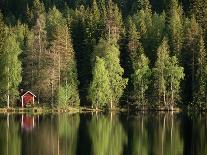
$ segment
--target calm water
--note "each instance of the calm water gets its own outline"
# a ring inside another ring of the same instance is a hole
[[[36,116],[28,115],[0,115],[0,155],[82,155],[119,155],[123,154],[130,155],[192,155],[207,155],[207,114],[202,114],[191,116],[184,114],[160,113],[140,113],[132,116],[125,114],[82,114],[68,115],[70,114]]]

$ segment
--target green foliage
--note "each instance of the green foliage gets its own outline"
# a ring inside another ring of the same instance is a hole
[[[59,11],[55,8],[53,8],[53,9],[49,11],[47,18],[48,19],[47,26],[48,38],[52,38],[49,40],[51,45],[49,50],[51,51],[50,56],[51,54],[52,65],[50,69],[52,73],[51,80],[51,93],[52,100],[54,100],[56,91],[58,93],[57,98],[58,106],[64,106],[68,105],[75,106],[79,105],[78,83],[77,78],[77,73],[75,57],[71,39],[71,35],[65,19]]]
[[[185,70],[185,78],[183,90],[184,100],[188,103],[192,103],[194,99],[195,95],[196,80],[195,79],[197,67],[198,55],[198,50],[199,52],[198,46],[200,37],[202,32],[199,25],[196,20],[194,16],[190,19],[186,19],[185,24],[184,38],[182,52],[181,58],[182,60],[182,64]]]
[[[180,96],[179,97],[180,90],[180,86],[181,82],[184,78],[184,68],[179,66],[178,60],[176,56],[172,56],[169,60],[167,65],[166,68],[167,75],[166,76],[167,88],[168,94],[166,95],[171,96],[167,98],[171,98],[170,101],[168,101],[172,106],[176,104],[176,101],[178,101]]]
[[[191,15],[195,15],[195,17],[196,19],[203,29],[206,34],[207,26],[207,5],[206,0],[195,0],[191,2]],[[206,36],[205,37],[206,39]]]
[[[134,69],[135,69],[134,75],[133,73],[132,76],[134,88],[133,94],[137,100],[138,104],[144,104],[146,101],[145,93],[149,86],[150,81],[151,71],[149,67],[149,61],[147,57],[143,54],[141,54],[136,65]]]
[[[117,104],[122,96],[123,94],[123,92],[127,84],[128,81],[129,80],[122,77],[124,73],[124,71],[120,64],[120,58],[119,60],[120,52],[117,46],[117,45],[112,44],[109,42],[104,40],[100,40],[99,44],[95,47],[94,52],[94,57],[97,56],[104,59],[105,61],[105,68],[107,69],[109,76],[109,81],[111,89],[111,100],[110,98],[111,104],[111,109],[113,106],[113,104]]]
[[[174,105],[180,98],[178,89],[182,91],[181,97],[186,104],[193,103],[193,105],[201,107],[205,105],[206,96],[205,65],[204,61],[205,53],[199,51],[205,51],[206,37],[206,25],[207,17],[206,0],[184,1],[172,0],[168,1],[164,0],[111,0],[107,1],[103,0],[92,0],[88,1],[78,0],[72,0],[68,1],[64,0],[36,0],[32,1],[26,0],[21,0],[17,3],[10,0],[0,1],[0,8],[3,14],[0,13],[0,57],[3,57],[6,39],[9,31],[16,34],[16,41],[23,52],[18,56],[22,64],[22,81],[18,87],[32,91],[37,97],[37,101],[61,106],[61,102],[65,105],[80,105],[79,96],[83,105],[89,105],[87,98],[89,90],[94,77],[93,73],[97,56],[104,61],[105,70],[108,72],[111,97],[110,101],[111,107],[119,102],[121,97],[125,100],[130,101],[133,93],[140,101],[140,96],[146,96],[143,100],[154,101],[152,89],[147,89],[149,86],[149,81],[154,81],[154,88],[158,90],[154,97],[165,105],[169,104]],[[145,66],[151,71],[153,69],[153,79],[149,78],[145,78]],[[167,37],[169,46],[160,48],[164,37]],[[141,77],[146,80],[140,89],[140,83],[144,82]],[[203,37],[203,46],[199,39]],[[184,76],[182,87],[179,86]],[[5,90],[0,92],[5,97]],[[2,81],[2,87],[6,84]],[[144,90],[139,96],[140,90]],[[4,59],[0,60],[3,64]],[[4,102],[7,98],[3,97]],[[109,105],[108,100],[105,104]],[[0,73],[2,77],[4,73]],[[93,104],[93,100],[89,97]]]
[[[97,57],[96,58],[95,65],[93,71],[93,79],[90,85],[89,92],[89,98],[92,102],[92,105],[96,107],[96,108],[100,107],[100,108],[107,105],[110,101],[111,97],[111,89],[109,79],[109,74],[105,66],[105,62],[104,59]]]
[[[7,101],[7,105],[9,108],[10,101],[14,104],[18,96],[18,87],[22,79],[21,74],[22,69],[21,66],[21,61],[19,60],[19,56],[21,52],[21,50],[19,44],[16,39],[16,35],[12,33],[9,33],[6,38],[3,46],[3,50],[0,56],[0,67],[1,65],[0,71],[1,75],[0,78],[0,82],[1,88],[0,86],[1,98],[4,101],[8,100]]]
[[[121,13],[117,5],[112,2],[112,0],[109,0],[108,4],[107,15],[105,21],[105,27],[106,33],[105,31],[106,36],[105,34],[105,39],[110,40],[108,41],[116,44],[118,40],[122,37],[121,36],[124,32],[123,26],[122,17]]]
[[[154,76],[154,80],[155,95],[157,99],[158,105],[162,105],[163,103],[166,107],[166,105],[170,105],[173,106],[176,102],[178,100],[179,94],[180,83],[183,78],[184,78],[184,69],[178,65],[178,61],[176,57],[177,56],[170,57],[169,54],[170,52],[167,40],[165,38],[162,43],[158,49],[157,54],[157,60],[155,66],[154,70],[153,68]]]
[[[197,84],[195,92],[194,102],[201,108],[206,106],[206,97],[207,91],[206,93],[207,85],[207,79],[206,81],[207,71],[206,56],[206,52],[204,42],[202,35],[199,41],[198,50],[198,60],[197,65],[196,78]]]
[[[66,21],[63,17],[61,13],[62,12],[58,12],[60,11],[55,8],[57,7],[53,7],[53,8],[49,10],[47,17],[47,31],[48,39],[49,41],[54,40],[56,34],[54,33],[58,30],[55,30],[59,27],[64,27],[65,23],[66,25]]]
[[[181,6],[179,5],[177,0],[171,0],[171,4],[170,13],[168,28],[169,36],[169,42],[171,49],[174,53],[172,53],[180,58],[181,48],[182,50],[183,36],[183,29],[184,31],[183,24],[183,11]]]

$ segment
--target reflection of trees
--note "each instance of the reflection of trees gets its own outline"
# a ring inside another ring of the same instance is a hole
[[[148,132],[146,124],[147,122],[146,117],[138,117],[138,118],[132,121],[130,127],[132,127],[132,155],[147,155],[148,153],[148,144],[149,144],[148,142],[149,138],[148,140],[147,130]]]
[[[57,135],[56,126],[56,121],[53,115],[49,116],[44,116],[40,122],[38,123],[36,129],[31,132],[27,133],[23,133],[23,154],[28,155],[37,155],[41,154],[46,155],[57,155],[58,151]]]
[[[110,117],[102,115],[98,115],[93,117],[89,125],[89,132],[92,142],[92,146],[93,154],[96,155],[119,155],[123,153],[123,150],[124,146],[127,142],[127,136],[119,120],[116,116]]]
[[[134,118],[131,123],[133,139],[132,137],[132,154],[136,155],[140,154],[145,155],[149,154],[160,155],[179,155],[183,154],[183,146],[184,148],[183,140],[180,133],[181,121],[177,120],[175,115],[169,113],[166,113],[162,114],[156,114],[152,115],[148,114],[144,115],[138,115],[135,120]]]
[[[157,115],[159,116],[155,116],[154,122],[153,122],[157,127],[154,128],[153,142],[152,152],[157,155],[182,155],[183,153],[183,140],[181,136],[180,131],[181,124],[180,120],[176,119],[176,115],[175,115],[172,113],[165,113],[161,114]]]
[[[77,136],[80,119],[79,120],[79,115],[72,115],[62,114],[60,115],[56,115],[44,116],[35,129],[30,133],[28,133],[24,134],[23,138],[24,146],[23,151],[24,149],[24,154],[29,155],[40,155],[38,154],[45,155],[71,155],[76,154],[77,142]]]
[[[0,132],[1,130],[0,139],[0,154],[5,155],[20,155],[21,153],[21,139],[19,133],[19,123],[15,121],[14,117],[12,116],[11,117],[8,114],[6,119],[0,119]]]
[[[77,142],[78,131],[80,120],[80,116],[78,114],[72,115],[62,114],[64,115],[59,115],[59,120],[58,118],[59,125],[58,123],[59,138],[59,142],[60,154],[67,155],[74,155],[76,154]]]
[[[194,154],[203,155],[207,155],[207,146],[206,148],[207,144],[207,114],[199,114],[201,115],[192,118],[192,134],[191,147],[188,149],[192,149],[189,151],[194,155]]]

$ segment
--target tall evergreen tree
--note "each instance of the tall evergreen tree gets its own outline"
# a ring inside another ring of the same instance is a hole
[[[169,44],[171,48],[169,49],[174,52],[173,55],[175,55],[179,57],[180,58],[181,51],[182,47],[183,39],[183,11],[181,6],[179,5],[177,0],[171,0],[170,6],[168,26],[169,38]]]
[[[107,39],[112,42],[117,43],[118,40],[120,39],[121,35],[124,31],[123,27],[122,16],[118,7],[115,3],[112,2],[112,0],[109,0],[107,5],[108,7],[107,12],[107,16],[105,21],[106,31],[106,39]]]
[[[195,89],[196,83],[195,78],[196,72],[197,66],[196,68],[198,52],[198,47],[197,47],[201,33],[200,27],[195,18],[196,17],[192,17],[189,21],[187,18],[185,22],[184,41],[182,51],[181,60],[182,58],[182,64],[184,68],[185,75],[184,87],[183,85],[184,100],[188,103],[192,103],[195,95]]]
[[[61,14],[55,7],[49,11],[48,16],[47,27],[50,33],[51,34],[49,34],[52,40],[50,42],[51,45],[50,49],[53,63],[52,64],[51,88],[52,96],[52,101],[54,98],[55,91],[56,92],[58,92],[58,104],[67,105],[79,105],[78,83],[77,78],[77,71],[76,66],[75,57],[72,45],[71,36],[66,21]]]
[[[149,61],[147,57],[145,56],[143,47],[142,46],[140,42],[140,36],[136,29],[136,25],[133,23],[131,19],[130,19],[128,25],[129,23],[128,34],[128,49],[132,63],[132,65],[133,71],[130,79],[131,79],[133,86],[133,92],[132,90],[133,97],[139,105],[140,104],[144,104],[146,101],[145,95],[145,91],[148,89],[149,79],[151,72],[150,68],[149,67]]]
[[[45,62],[47,61],[47,52],[46,48],[47,44],[46,31],[45,27],[46,21],[44,5],[37,0],[35,1],[34,2],[34,9],[33,11],[35,15],[34,18],[34,25],[32,28],[32,32],[34,33],[34,37],[33,35],[29,35],[27,39],[29,39],[28,42],[28,47],[25,47],[26,50],[31,51],[28,53],[25,52],[26,55],[30,55],[31,56],[25,57],[29,58],[30,62],[32,66],[31,66],[30,70],[24,70],[24,75],[28,78],[31,74],[33,78],[27,79],[29,82],[31,86],[29,89],[34,92],[37,96],[37,101],[39,104],[40,100],[45,103],[48,99],[48,95],[47,90],[49,86],[48,81],[49,80],[48,76],[47,65]],[[24,61],[28,62],[27,60]],[[29,81],[29,80],[33,80],[31,81]],[[27,88],[29,87],[24,87]]]
[[[207,77],[207,71],[206,56],[206,52],[203,37],[201,36],[199,41],[198,48],[198,58],[197,65],[196,78],[196,82],[197,84],[195,90],[196,88],[196,91],[194,101],[201,109],[202,106],[206,106],[207,84],[206,75]]]
[[[207,1],[205,0],[193,0],[195,1],[191,1],[191,15],[195,15],[195,17],[197,21],[201,26],[203,29],[205,34],[206,34],[207,30]],[[207,38],[206,38],[207,36],[205,35],[205,42]]]

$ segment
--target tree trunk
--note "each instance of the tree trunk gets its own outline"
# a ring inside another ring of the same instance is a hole
[[[143,79],[141,82],[141,102],[143,106],[144,100],[144,96],[143,83]]]
[[[42,49],[41,44],[41,27],[39,30],[38,41],[39,45],[39,49],[38,62],[38,81],[40,78],[40,72],[41,64],[40,66],[41,58]],[[38,89],[38,103],[39,105],[40,97],[40,89]]]
[[[7,88],[7,108],[11,107],[10,106],[10,83],[9,85],[10,81],[9,74],[10,71],[8,66],[7,71],[8,69],[8,75]]]
[[[174,105],[174,92],[172,84],[172,77],[171,80],[171,107],[175,106]]]
[[[166,91],[164,89],[163,94],[163,98],[164,104],[166,107]]]
[[[111,111],[113,107],[113,103],[111,98]]]
[[[194,101],[194,92],[195,88],[193,87],[195,87],[194,82],[195,78],[194,80],[195,76],[194,78],[195,72],[195,68],[194,64],[195,66],[194,58],[195,60],[194,56],[195,58],[194,52],[193,50],[192,66],[192,98]]]

